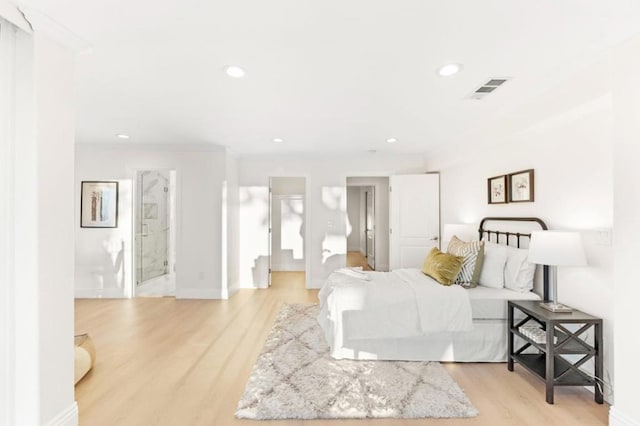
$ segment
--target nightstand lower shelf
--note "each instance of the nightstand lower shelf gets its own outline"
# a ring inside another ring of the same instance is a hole
[[[580,372],[571,371],[571,364],[560,357],[556,356],[554,362],[554,378],[553,382],[555,386],[592,386],[596,385],[596,381],[585,374]],[[513,360],[517,362],[531,372],[540,377],[544,382],[546,379],[546,354],[520,354],[512,356]]]

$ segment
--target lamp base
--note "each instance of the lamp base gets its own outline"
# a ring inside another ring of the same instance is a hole
[[[571,307],[553,302],[542,302],[541,301],[540,306],[541,307],[552,312],[561,313],[570,313],[574,310]]]

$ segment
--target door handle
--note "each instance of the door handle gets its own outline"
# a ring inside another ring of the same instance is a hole
[[[438,236],[436,236],[429,239],[432,241],[437,241],[439,240]]]

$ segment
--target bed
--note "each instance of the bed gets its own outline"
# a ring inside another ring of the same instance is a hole
[[[467,362],[505,362],[507,358],[507,300],[548,300],[548,267],[536,266],[531,278],[530,291],[480,286],[468,289],[457,285],[443,286],[417,269],[401,269],[388,272],[359,272],[346,269],[337,270],[330,275],[319,292],[320,311],[318,320],[331,351],[331,356],[338,359],[360,359]],[[486,217],[479,223],[479,238],[487,246],[510,246],[509,251],[525,254],[531,230],[546,230],[547,226],[539,218],[514,218]],[[485,257],[485,267],[490,258]]]

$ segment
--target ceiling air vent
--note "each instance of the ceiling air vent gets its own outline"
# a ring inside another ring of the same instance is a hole
[[[470,99],[480,100],[485,98],[488,95],[492,93],[501,86],[509,80],[509,78],[492,78],[485,83],[477,89],[470,95],[467,97]]]

